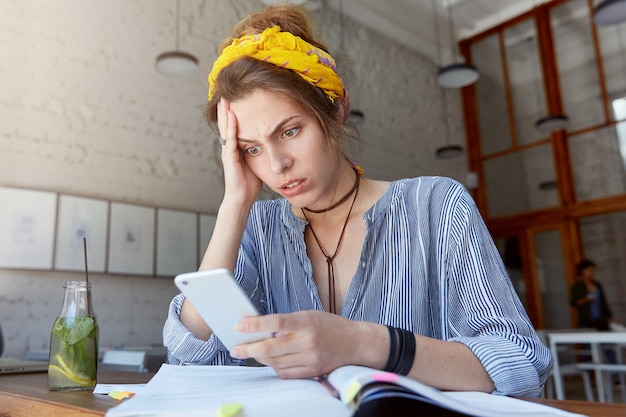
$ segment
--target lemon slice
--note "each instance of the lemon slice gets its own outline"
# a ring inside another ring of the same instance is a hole
[[[81,386],[90,386],[93,382],[91,379],[83,378],[74,373],[69,373],[62,369],[56,365],[51,364],[48,369],[48,373],[53,375],[55,374],[59,374],[77,384]]]
[[[88,385],[92,383],[93,379],[87,376],[79,374],[73,371],[66,363],[60,354],[56,354],[55,358],[61,366],[62,368],[55,365],[50,365],[49,370],[53,367],[57,368],[61,373],[74,382],[83,385]]]

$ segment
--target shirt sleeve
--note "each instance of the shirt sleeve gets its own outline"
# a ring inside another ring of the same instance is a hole
[[[163,341],[164,345],[167,349],[167,362],[171,364],[182,365],[244,365],[246,361],[232,358],[229,354],[227,349],[213,333],[207,342],[195,337],[181,322],[179,317],[184,299],[184,294],[179,294],[174,297],[170,303],[167,318],[163,330]]]
[[[479,358],[495,385],[495,394],[537,397],[551,370],[552,360],[549,350],[541,341],[535,331],[520,300],[513,287],[500,255],[486,226],[471,197],[464,189],[458,190],[457,198],[448,199],[452,205],[450,218],[439,221],[440,244],[445,248],[440,263],[441,274],[447,294],[449,332],[450,340],[465,344]]]

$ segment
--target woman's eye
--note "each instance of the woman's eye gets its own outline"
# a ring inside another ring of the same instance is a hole
[[[250,155],[254,155],[252,156],[259,154],[261,150],[259,146],[254,146],[247,149],[246,148],[246,152]]]
[[[298,133],[299,129],[300,128],[293,128],[285,131],[283,134],[284,137],[291,138],[295,136]]]

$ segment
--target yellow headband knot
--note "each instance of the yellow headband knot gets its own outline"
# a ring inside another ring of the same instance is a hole
[[[323,90],[332,102],[339,99],[347,113],[349,109],[348,95],[342,81],[337,73],[334,59],[325,51],[288,32],[281,32],[279,25],[265,29],[261,34],[249,35],[233,39],[232,43],[224,49],[222,53],[215,62],[208,77],[209,87],[208,97],[210,102],[215,93],[217,77],[224,68],[242,57],[249,57],[294,71],[303,79],[309,83]]]

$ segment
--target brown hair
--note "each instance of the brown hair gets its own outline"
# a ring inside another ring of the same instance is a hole
[[[217,77],[215,94],[207,106],[205,116],[210,126],[217,130],[217,105],[222,97],[230,101],[241,99],[247,96],[258,88],[280,94],[291,100],[316,117],[320,126],[331,143],[339,145],[339,139],[343,137],[358,139],[358,134],[353,125],[346,120],[337,117],[337,113],[341,108],[337,99],[334,104],[322,90],[310,84],[293,71],[251,58],[242,58],[225,67]],[[298,6],[286,6],[270,6],[259,12],[249,15],[233,27],[231,37],[224,41],[219,49],[219,54],[232,42],[232,38],[261,33],[265,29],[280,25],[281,31],[289,32],[326,51],[326,46],[315,38],[315,28],[308,13]],[[350,109],[342,109],[347,113]]]

